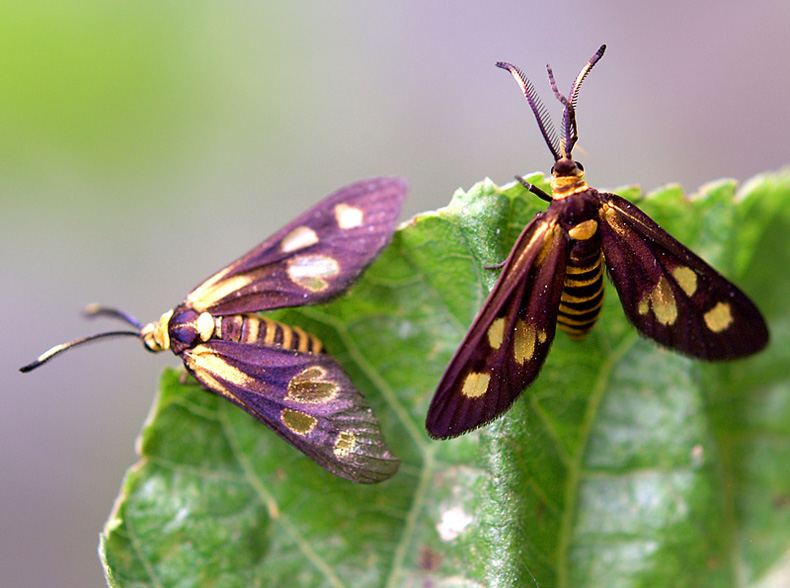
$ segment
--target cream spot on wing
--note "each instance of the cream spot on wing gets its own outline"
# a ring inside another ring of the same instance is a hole
[[[305,226],[298,226],[285,236],[281,242],[280,247],[283,252],[292,252],[312,245],[318,242],[319,238],[315,231],[309,227]]]
[[[649,295],[641,299],[638,305],[637,310],[639,314],[644,316],[648,313],[649,309]]]
[[[202,312],[228,295],[246,286],[254,280],[254,276],[242,274],[225,279],[216,280],[213,278],[205,282],[188,295],[187,300],[196,312]]]
[[[318,292],[326,289],[329,286],[327,280],[335,276],[339,273],[340,269],[338,262],[333,258],[320,255],[306,255],[295,257],[289,260],[287,272],[290,280],[294,283],[312,292]]]
[[[344,203],[341,203],[335,206],[335,214],[338,225],[341,229],[351,229],[362,225],[364,218],[364,212],[361,208],[354,207]]]
[[[671,271],[672,275],[678,283],[686,295],[690,297],[697,291],[697,274],[691,269],[684,266],[678,266]]]
[[[673,325],[677,318],[678,311],[673,292],[668,281],[662,276],[654,288],[650,295],[653,311],[658,322],[664,325]]]
[[[288,383],[288,394],[286,398],[293,401],[306,404],[318,404],[325,403],[333,399],[340,387],[335,383],[326,379],[327,373],[325,369],[319,366],[311,366],[294,376]]]
[[[528,360],[532,358],[535,347],[537,334],[534,326],[528,323],[523,320],[519,319],[516,324],[514,340],[514,358],[519,365],[523,365]]]
[[[506,318],[496,318],[488,329],[487,335],[489,344],[493,349],[499,349],[503,341]]]
[[[472,398],[480,397],[486,393],[490,379],[490,375],[476,372],[470,372],[465,378],[462,390],[464,396]]]
[[[239,387],[248,387],[255,382],[252,378],[237,368],[233,366],[215,354],[208,348],[198,344],[197,346],[184,352],[184,361],[198,376],[209,377],[214,381],[217,377]]]
[[[302,436],[309,434],[314,429],[318,422],[316,418],[310,415],[294,410],[288,408],[284,408],[281,413],[281,419],[284,425],[295,434]]]
[[[356,435],[350,432],[344,431],[340,432],[335,442],[333,451],[337,458],[341,458],[345,457],[353,451],[356,444]]]
[[[711,310],[704,314],[704,319],[706,324],[711,331],[718,333],[724,331],[733,323],[733,319],[729,303],[723,302],[718,302]]]
[[[597,221],[593,219],[589,219],[581,223],[570,229],[568,233],[571,238],[575,240],[586,240],[591,238],[596,233],[598,225]]]

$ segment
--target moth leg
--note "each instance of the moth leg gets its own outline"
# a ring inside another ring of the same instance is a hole
[[[527,190],[531,192],[543,200],[548,202],[552,202],[551,196],[547,194],[535,185],[528,182],[521,176],[515,176],[516,180],[524,186]]]

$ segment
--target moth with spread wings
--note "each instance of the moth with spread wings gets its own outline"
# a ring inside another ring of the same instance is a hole
[[[125,335],[140,337],[148,351],[157,352],[169,349],[183,360],[186,369],[204,388],[235,403],[335,475],[360,483],[374,483],[387,479],[397,471],[400,462],[387,447],[378,422],[367,402],[338,364],[322,351],[321,341],[299,328],[281,324],[253,312],[324,302],[348,288],[391,239],[407,189],[405,180],[383,177],[354,183],[332,194],[238,260],[216,273],[190,292],[182,304],[163,314],[159,321],[143,325],[127,313],[93,305],[87,311],[90,316],[107,315],[119,318],[134,326],[137,330],[103,333],[52,348],[20,371],[28,372],[69,348],[102,337]]]
[[[551,68],[547,66],[550,83],[557,99],[565,106],[560,143],[531,82],[515,67],[504,62],[496,65],[509,71],[521,87],[555,161],[551,171],[551,196],[518,177],[528,190],[551,204],[546,212],[537,214],[522,232],[502,267],[501,275],[444,374],[428,410],[426,427],[433,438],[451,438],[480,426],[503,414],[536,378],[548,354],[557,324],[573,339],[583,339],[593,327],[601,311],[604,295],[604,264],[617,291],[627,317],[641,334],[677,351],[706,360],[730,360],[757,352],[768,343],[768,329],[758,309],[742,292],[627,200],[612,194],[599,192],[585,184],[583,167],[570,155],[578,137],[574,108],[582,81],[605,52],[604,44],[579,73],[567,98],[558,91]]]

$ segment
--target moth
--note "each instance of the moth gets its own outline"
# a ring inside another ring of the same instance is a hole
[[[522,231],[506,260],[498,266],[503,271],[442,377],[428,410],[426,428],[433,438],[450,438],[476,428],[506,412],[523,390],[536,379],[554,339],[556,324],[573,339],[582,339],[592,329],[601,312],[604,296],[604,266],[616,289],[628,320],[642,335],[678,352],[706,360],[729,360],[752,354],[766,346],[769,332],[758,309],[746,295],[627,200],[610,193],[599,192],[585,183],[583,166],[571,157],[577,139],[576,102],[582,82],[605,52],[603,44],[578,74],[567,97],[559,92],[550,65],[546,69],[555,96],[564,107],[560,141],[531,83],[517,67],[503,62],[495,64],[511,73],[530,104],[542,135],[555,160],[551,173],[551,195],[517,177],[530,192],[551,204],[545,212],[538,213]]]
[[[236,404],[333,474],[357,483],[377,483],[395,474],[401,462],[388,449],[378,421],[367,403],[338,363],[322,350],[322,342],[299,327],[286,325],[256,314],[260,311],[324,302],[347,289],[390,241],[407,191],[405,180],[393,177],[380,177],[354,183],[333,193],[252,250],[196,286],[177,307],[164,313],[158,321],[144,324],[123,311],[92,305],[87,310],[88,316],[109,316],[128,322],[136,330],[101,333],[54,347],[20,370],[28,373],[69,348],[104,337],[133,336],[140,338],[148,351],[157,352],[169,349],[183,361],[186,369],[204,388]]]

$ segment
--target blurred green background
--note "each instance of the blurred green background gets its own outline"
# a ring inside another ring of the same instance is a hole
[[[52,345],[118,325],[84,322],[79,312],[90,301],[119,306],[148,322],[173,306],[198,282],[243,253],[326,193],[366,175],[399,174],[411,181],[407,215],[445,205],[454,190],[488,176],[504,184],[516,173],[547,171],[552,162],[517,86],[493,62],[511,60],[529,75],[556,116],[543,67],[550,60],[563,90],[603,41],[610,49],[585,84],[578,108],[581,140],[574,154],[586,165],[588,182],[600,188],[639,182],[646,190],[675,180],[692,192],[700,183],[727,175],[742,180],[786,164],[790,10],[787,0],[720,3],[566,1],[322,2],[306,0],[256,2],[90,1],[0,2],[0,306],[4,338],[0,424],[0,586],[101,586],[104,582],[96,551],[97,537],[128,466],[135,462],[133,442],[151,404],[162,365],[178,365],[173,356],[150,357],[134,340],[113,341],[70,353],[28,376],[15,371]]]

